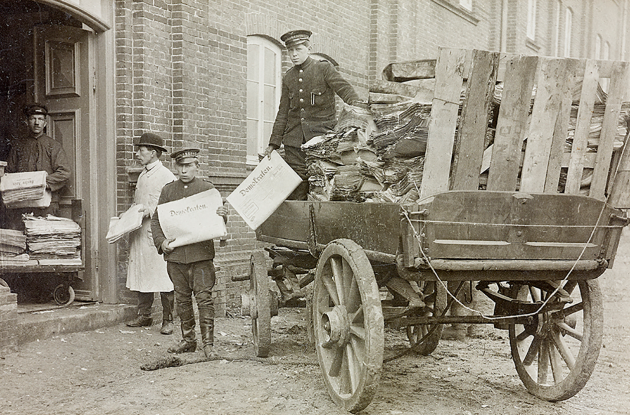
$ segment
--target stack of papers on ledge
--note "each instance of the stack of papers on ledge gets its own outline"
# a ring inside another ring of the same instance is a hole
[[[26,240],[30,258],[38,260],[55,264],[75,264],[80,263],[81,229],[77,223],[70,219],[49,215],[45,218],[41,217],[36,217],[31,214],[24,214],[24,219]]]

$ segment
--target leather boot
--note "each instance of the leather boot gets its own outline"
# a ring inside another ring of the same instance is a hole
[[[199,313],[199,321],[201,334],[204,353],[207,358],[215,357],[216,355],[214,351],[214,306],[211,300],[204,302],[202,299],[202,305],[198,307]]]
[[[163,320],[161,328],[160,333],[166,335],[171,335],[173,332],[173,320],[174,298],[174,292],[169,292],[165,293],[160,293],[163,311]]]
[[[203,350],[206,358],[216,357],[216,354],[214,350],[214,322],[210,320],[210,324],[200,322],[200,328],[203,346]]]
[[[181,327],[182,339],[178,345],[167,349],[168,353],[177,353],[194,352],[197,347],[195,332],[195,318],[192,306],[188,307],[182,305],[178,305],[178,311],[181,322]]]

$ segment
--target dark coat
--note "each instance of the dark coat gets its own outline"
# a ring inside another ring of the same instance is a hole
[[[164,254],[164,259],[169,262],[185,264],[206,260],[212,260],[215,255],[214,241],[210,240],[177,247],[169,254],[163,253],[161,246],[166,237],[163,232],[160,223],[157,208],[151,220],[151,229],[154,243],[160,254]],[[183,183],[180,179],[167,184],[163,187],[158,201],[158,205],[181,199],[214,188],[214,184],[199,178],[194,178],[190,183]]]
[[[297,65],[288,70],[283,78],[280,103],[269,144],[280,148],[282,142],[286,146],[296,147],[316,136],[324,134],[333,130],[336,124],[335,93],[345,102],[351,105],[360,100],[350,83],[343,79],[331,63],[324,61],[317,61],[309,56],[302,65]]]

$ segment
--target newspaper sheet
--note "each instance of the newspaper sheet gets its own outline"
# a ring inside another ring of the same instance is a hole
[[[245,180],[228,196],[227,200],[248,225],[251,229],[256,230],[278,207],[303,180],[296,174],[277,152],[273,151],[270,157],[265,157]]]
[[[131,207],[119,217],[114,217],[110,218],[109,229],[105,239],[110,243],[115,243],[125,235],[140,228],[142,225],[144,206],[141,204],[131,205]]]
[[[221,196],[217,189],[211,189],[182,199],[158,205],[157,209],[162,230],[168,239],[175,239],[170,243],[170,247],[176,247],[226,236],[227,232],[223,217],[216,214],[217,208],[223,204]]]

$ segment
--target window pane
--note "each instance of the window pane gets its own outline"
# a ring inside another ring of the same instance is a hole
[[[259,118],[259,101],[260,101],[258,92],[259,90],[259,84],[254,81],[247,81],[247,117],[256,119]]]
[[[258,152],[258,138],[257,136],[258,124],[257,120],[247,120],[247,155],[256,155]]]
[[[247,69],[247,79],[255,79],[258,77],[259,65],[259,50],[260,46],[256,44],[252,44],[248,44]]]
[[[264,81],[267,84],[275,84],[276,80],[276,54],[268,48],[265,48],[264,59],[265,68]]]
[[[264,90],[264,120],[274,120],[277,110],[277,106],[275,101],[276,87],[272,86],[265,85]]]

